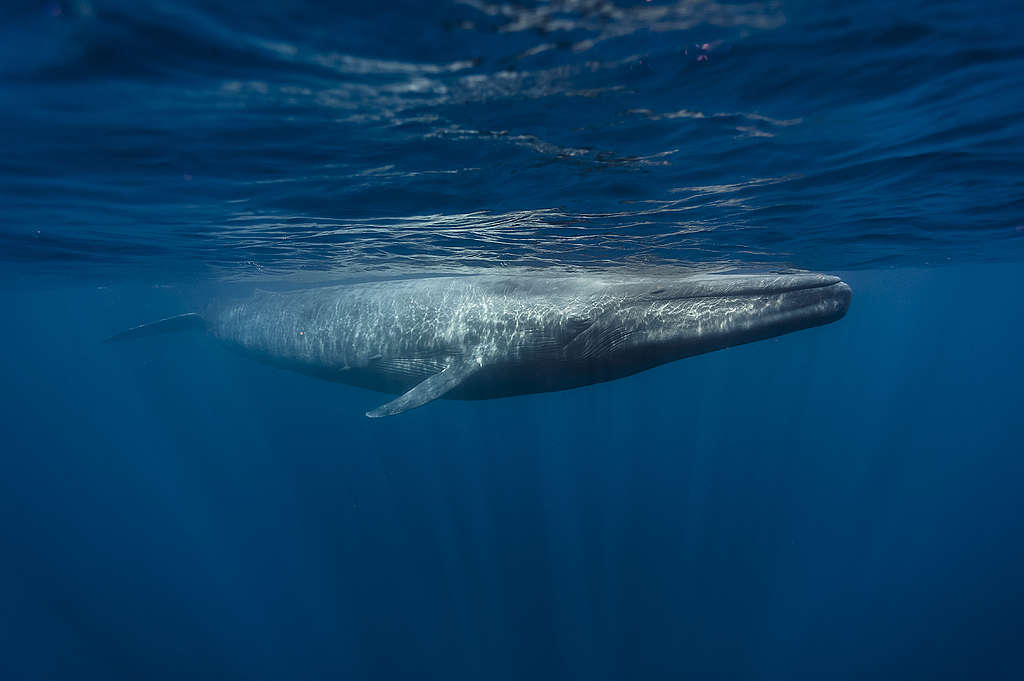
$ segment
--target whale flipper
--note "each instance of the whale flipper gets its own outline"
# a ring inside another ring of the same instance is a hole
[[[482,360],[478,358],[463,358],[455,361],[442,371],[429,377],[396,399],[366,413],[367,417],[374,418],[398,414],[423,405],[441,397],[459,385],[467,378],[482,367]]]
[[[139,325],[108,337],[103,342],[108,343],[173,332],[202,329],[206,328],[206,321],[198,313],[185,313],[156,321]]]

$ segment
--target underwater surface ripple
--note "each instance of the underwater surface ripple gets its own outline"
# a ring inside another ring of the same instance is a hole
[[[613,2],[581,0],[541,3],[444,2],[330,7],[305,2],[227,3],[68,0],[22,4],[0,39],[0,126],[6,134],[0,195],[7,216],[0,228],[0,258],[35,269],[122,276],[157,269],[169,276],[199,272],[220,278],[465,270],[498,266],[559,267],[676,265],[827,269],[1019,259],[1024,241],[1024,169],[1019,140],[1024,138],[1024,12],[1010,3],[845,3],[840,10],[815,3]]]

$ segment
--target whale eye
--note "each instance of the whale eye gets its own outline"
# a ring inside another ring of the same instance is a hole
[[[665,293],[665,289],[664,288],[660,288],[654,290],[650,292],[650,295],[659,295]]]

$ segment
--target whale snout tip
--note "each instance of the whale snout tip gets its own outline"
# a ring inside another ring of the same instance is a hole
[[[852,289],[848,284],[837,277],[831,277],[836,281],[828,285],[829,299],[833,302],[836,309],[835,321],[842,318],[848,311],[853,295]]]

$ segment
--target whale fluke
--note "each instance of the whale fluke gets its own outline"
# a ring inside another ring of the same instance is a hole
[[[103,343],[109,343],[161,334],[192,330],[202,330],[206,328],[206,321],[198,313],[185,313],[156,321],[139,325],[113,335],[104,340]]]
[[[441,397],[459,385],[467,378],[480,369],[483,363],[481,358],[458,360],[439,373],[433,375],[418,384],[394,400],[366,413],[367,417],[374,418],[398,414],[416,408]]]

